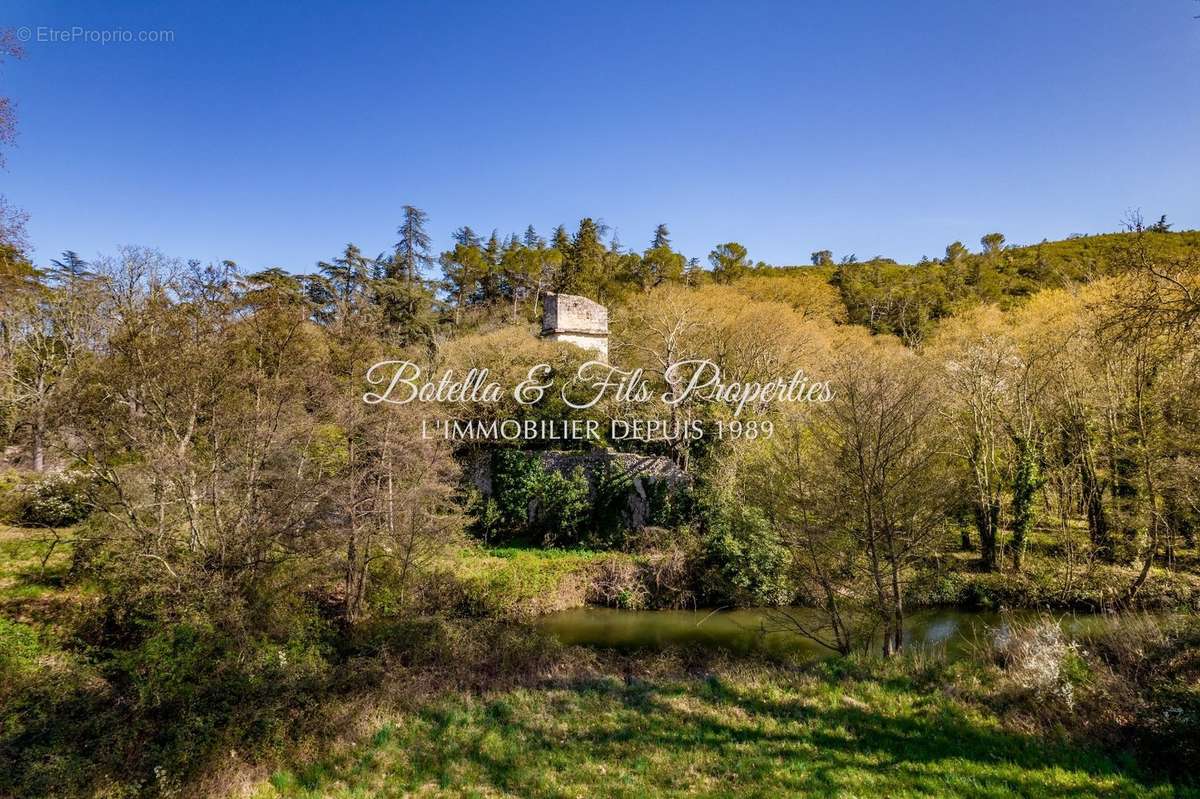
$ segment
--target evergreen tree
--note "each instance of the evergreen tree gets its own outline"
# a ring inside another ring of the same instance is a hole
[[[682,254],[674,252],[670,246],[668,229],[663,223],[656,228],[651,247],[647,249],[635,267],[633,279],[640,289],[645,290],[666,282],[683,282],[686,261]]]
[[[558,291],[566,293],[583,293],[590,290],[594,293],[603,276],[605,248],[601,240],[601,227],[590,217],[581,219],[578,231],[570,242],[559,278]]]
[[[660,249],[665,248],[669,249],[671,245],[669,235],[668,226],[664,223],[659,223],[655,230],[650,249]]]
[[[984,235],[980,241],[985,255],[992,255],[998,253],[1002,250],[1005,242],[1005,238],[1003,234],[997,232]]]
[[[546,243],[537,233],[532,223],[527,228],[524,234],[523,241],[525,247],[532,249],[544,248]]]
[[[461,319],[461,310],[478,300],[480,282],[487,269],[479,238],[470,227],[462,227],[454,233],[455,246],[452,250],[442,253],[439,261],[443,272],[442,288],[449,296],[454,309],[454,318],[456,325]]]
[[[426,230],[428,219],[426,212],[411,205],[404,205],[404,219],[397,231],[400,237],[395,246],[394,256],[391,260],[391,269],[386,276],[409,282],[420,280],[422,275],[422,269],[431,266],[434,260],[430,252],[431,240]]]
[[[567,273],[569,268],[568,263],[570,259],[571,243],[570,237],[566,230],[565,226],[560,224],[554,230],[551,241],[552,252],[556,254],[557,264],[548,284],[551,290],[556,292],[564,290],[563,286],[568,282]]]
[[[946,246],[944,262],[948,265],[958,265],[970,254],[968,249],[960,241],[956,241]]]
[[[318,262],[318,269],[329,281],[336,298],[344,302],[349,301],[371,280],[371,264],[356,245],[348,243],[341,257],[335,259],[331,262]]]
[[[456,230],[452,235],[454,241],[458,244],[468,247],[478,248],[482,244],[481,240],[471,227],[467,226],[463,226]]]
[[[88,268],[90,263],[80,258],[76,252],[69,250],[62,252],[62,259],[51,259],[54,267],[52,271],[55,277],[66,282],[74,281],[92,274]]]
[[[480,276],[480,302],[491,303],[502,299],[501,281],[503,252],[503,247],[498,232],[494,229],[482,251],[484,269]]]

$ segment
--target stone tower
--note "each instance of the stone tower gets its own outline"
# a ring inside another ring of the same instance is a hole
[[[565,341],[596,352],[600,360],[607,361],[608,351],[608,320],[606,307],[582,296],[552,293],[545,296],[543,304],[543,316],[542,335],[556,341]]]

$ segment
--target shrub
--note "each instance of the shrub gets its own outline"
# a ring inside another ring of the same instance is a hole
[[[514,450],[498,450],[493,454],[492,498],[476,503],[475,531],[486,539],[521,539],[547,546],[575,546],[580,544],[591,520],[591,492],[587,479],[579,467],[568,476],[546,468],[538,453],[526,453]]]
[[[630,531],[630,495],[633,490],[633,478],[627,470],[615,463],[606,463],[595,473],[595,484],[591,497],[588,522],[580,541],[583,546],[592,549],[626,549]]]
[[[646,480],[645,484],[650,511],[647,521],[649,526],[672,528],[688,525],[696,519],[699,513],[697,497],[691,486],[685,483],[678,483],[668,480]]]
[[[1069,707],[1074,704],[1074,686],[1086,673],[1086,667],[1080,657],[1076,645],[1066,639],[1059,624],[1051,619],[1043,619],[1028,625],[1022,625],[1010,622],[993,630],[992,638],[994,657],[1017,686],[1043,699],[1059,699]]]
[[[609,557],[596,564],[588,599],[593,602],[628,610],[636,610],[645,609],[649,602],[649,593],[643,581],[642,567],[631,559],[617,557]]]
[[[488,523],[497,526],[503,525],[511,531],[523,529],[529,522],[531,506],[537,491],[538,482],[544,475],[544,468],[536,454],[525,453],[517,450],[498,450],[493,453],[492,464],[492,502],[495,506]]]
[[[79,472],[62,472],[50,474],[23,489],[20,504],[18,520],[22,525],[41,527],[64,527],[83,521],[90,513],[94,503],[91,494],[91,481]]]
[[[540,534],[543,546],[574,546],[580,544],[589,518],[589,485],[582,469],[578,468],[569,476],[553,471],[543,470],[534,487],[534,509],[533,530]]]
[[[795,591],[790,578],[790,554],[775,531],[759,509],[732,501],[719,501],[711,512],[711,523],[705,539],[707,557],[716,580],[709,588],[717,601],[743,605],[779,606],[789,603]]]

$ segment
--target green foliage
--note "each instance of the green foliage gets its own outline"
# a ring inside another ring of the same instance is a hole
[[[580,542],[582,546],[595,549],[624,550],[629,532],[629,502],[631,494],[634,490],[632,476],[618,464],[606,461],[593,476],[595,482],[588,512],[588,521]]]
[[[1074,237],[1066,240],[1019,247],[1005,246],[1003,234],[991,233],[982,238],[983,253],[972,254],[959,241],[948,245],[944,260],[925,260],[913,267],[882,258],[840,264],[832,280],[839,288],[851,322],[869,327],[873,332],[895,334],[912,343],[928,335],[935,322],[977,302],[993,302],[1009,308],[1040,289],[1058,287],[1071,282],[1081,283],[1130,271],[1130,247],[1138,233],[1119,233]],[[1146,235],[1137,242],[1146,248],[1146,258],[1168,262],[1183,261],[1200,247],[1200,231],[1175,233],[1161,232]]]
[[[666,528],[681,528],[693,523],[699,516],[700,512],[698,499],[692,484],[684,482],[675,482],[664,480],[647,480],[643,482],[649,506],[648,526]]]
[[[581,542],[589,515],[589,485],[582,468],[577,468],[568,476],[556,471],[545,470],[535,486],[535,529],[541,532],[543,544],[549,546],[572,546]]]
[[[1035,520],[1037,495],[1045,481],[1040,464],[1040,454],[1034,444],[1024,437],[1018,437],[1015,442],[1016,458],[1012,483],[1012,514],[1011,525],[1014,568],[1020,569],[1029,533]]]
[[[710,592],[715,604],[730,604],[746,606],[777,606],[789,603],[796,592],[790,580],[790,553],[759,508],[727,498],[709,501],[706,513],[709,523],[704,540],[709,564],[714,576],[713,584],[704,587]]]
[[[512,531],[519,530],[528,524],[531,513],[531,505],[537,492],[538,485],[545,471],[537,454],[511,449],[499,449],[492,452],[492,498],[499,520]]]
[[[493,453],[492,479],[494,510],[482,507],[483,516],[477,517],[477,527],[493,534],[499,520],[509,538],[538,542],[546,546],[572,546],[580,544],[589,516],[590,487],[582,469],[578,468],[568,475],[545,467],[539,453],[529,453],[516,450],[498,450]]]
[[[718,282],[731,283],[747,275],[752,267],[745,247],[737,242],[729,242],[716,246],[708,256],[713,268],[713,278]]]
[[[475,557],[462,565],[459,574],[464,584],[465,610],[472,615],[490,618],[525,618],[549,611],[578,606],[584,603],[585,575],[592,568],[597,556],[584,552],[544,552],[517,550],[492,550],[493,557]]]
[[[263,636],[246,639],[203,622],[154,625],[149,636],[131,646],[109,649],[92,664],[61,651],[48,651],[47,667],[21,677],[8,668],[0,696],[0,755],[7,767],[0,771],[0,794],[28,796],[93,796],[103,783],[119,785],[127,796],[176,794],[205,766],[232,750],[269,748],[288,742],[301,726],[313,723],[294,713],[333,689],[329,649],[309,634],[313,626],[296,617],[294,631],[279,640]],[[8,624],[0,625],[0,641],[7,657],[15,649],[26,662],[36,655],[30,635],[18,635],[16,647]]]

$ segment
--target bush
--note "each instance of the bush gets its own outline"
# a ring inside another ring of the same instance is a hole
[[[1056,699],[1071,707],[1074,703],[1074,687],[1086,673],[1086,666],[1080,658],[1077,645],[1067,640],[1059,624],[1052,619],[1042,619],[1031,624],[1021,625],[1011,622],[993,630],[992,640],[994,657],[1016,685],[1040,699]]]
[[[721,500],[710,511],[711,524],[705,538],[707,558],[715,578],[709,588],[717,602],[746,606],[775,606],[788,604],[794,596],[794,587],[789,577],[791,561],[789,552],[759,509],[729,500]]]
[[[493,454],[492,498],[475,503],[476,511],[475,531],[487,540],[506,541],[522,540],[542,545],[567,547],[580,545],[591,520],[590,486],[581,468],[567,475],[546,468],[538,453],[527,453],[514,450],[498,450]]]
[[[87,518],[93,508],[92,483],[87,477],[77,472],[62,472],[50,474],[23,489],[19,503],[18,522],[24,526],[41,527],[63,527],[73,525]]]
[[[578,468],[569,476],[544,469],[534,487],[534,508],[533,531],[540,534],[542,546],[576,546],[581,544],[590,516],[589,485],[582,469]]]

